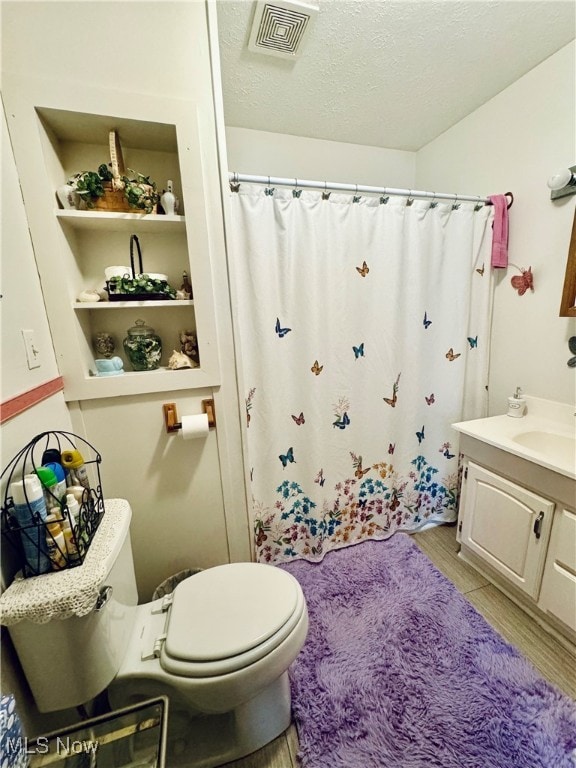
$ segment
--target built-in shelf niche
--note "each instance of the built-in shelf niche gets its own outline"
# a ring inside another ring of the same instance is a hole
[[[38,173],[46,177],[40,186],[51,191],[40,211],[35,205],[30,217],[31,229],[36,236],[36,254],[58,361],[64,380],[67,401],[215,386],[220,382],[203,187],[201,152],[195,109],[186,103],[160,99],[145,99],[136,95],[132,101],[141,103],[135,114],[163,115],[161,120],[116,116],[100,108],[107,98],[99,98],[94,112],[33,105],[34,121],[25,123],[30,151],[22,152],[22,140],[15,141],[15,150],[23,161],[23,192],[38,201]],[[109,131],[117,130],[121,142],[125,167],[149,176],[161,192],[170,178],[179,201],[178,215],[103,212],[88,210],[63,210],[59,206],[55,190],[75,173],[96,168],[109,160]],[[106,266],[130,264],[129,246],[131,233],[139,236],[145,272],[166,274],[171,285],[179,289],[183,271],[187,272],[200,301],[79,302],[78,297],[82,290],[104,290]],[[157,331],[163,342],[162,368],[154,371],[133,372],[121,345],[127,331],[140,318]],[[119,376],[95,377],[93,337],[101,330],[112,334],[116,343],[115,353],[124,360],[125,373]],[[179,350],[179,331],[192,329],[198,337],[201,367],[174,371],[166,368],[172,350]],[[184,146],[185,167],[182,171],[178,136]],[[187,228],[193,226],[194,237],[190,248]],[[54,102],[66,103],[74,100],[67,97]],[[53,230],[51,237],[45,236],[47,226]],[[192,212],[190,218],[184,215],[187,208]],[[11,118],[17,119],[17,106]]]

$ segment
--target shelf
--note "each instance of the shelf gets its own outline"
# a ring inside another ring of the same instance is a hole
[[[91,399],[97,399],[120,396],[137,395],[158,392],[168,392],[207,387],[213,386],[213,377],[201,368],[173,370],[164,367],[155,370],[138,372],[126,371],[122,374],[117,376],[100,377],[96,376],[75,377],[74,381],[65,381],[64,398],[68,401]]]
[[[108,232],[112,231],[131,232],[136,224],[139,231],[154,233],[173,231],[185,231],[185,216],[171,215],[124,213],[66,210],[57,209],[56,214],[57,219],[64,225],[75,229]]]
[[[194,306],[194,300],[166,300],[148,301],[118,301],[112,302],[108,301],[96,302],[76,302],[72,304],[73,310],[104,310],[125,309],[148,308],[157,308],[168,307],[172,308],[189,307]]]

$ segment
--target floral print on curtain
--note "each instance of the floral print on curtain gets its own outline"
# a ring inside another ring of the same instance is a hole
[[[456,517],[458,478],[458,440],[451,423],[485,415],[490,303],[489,235],[490,207],[456,206],[398,199],[360,198],[303,191],[298,198],[283,189],[267,195],[263,188],[244,185],[232,195],[231,271],[238,329],[253,504],[252,513],[257,559],[274,564],[296,558],[319,561],[327,551],[371,538],[385,539],[397,530],[413,531],[429,523],[453,521]]]

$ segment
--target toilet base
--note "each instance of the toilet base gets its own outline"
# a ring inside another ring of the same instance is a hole
[[[191,712],[172,696],[168,690],[163,692],[169,699],[166,767],[175,768],[214,768],[247,755],[261,748],[277,737],[289,727],[291,720],[291,701],[288,674],[287,672],[271,683],[250,700],[240,705],[234,710],[220,714],[207,715]]]

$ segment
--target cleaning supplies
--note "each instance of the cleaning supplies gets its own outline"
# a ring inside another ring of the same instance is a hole
[[[87,470],[81,453],[74,448],[73,450],[66,450],[62,452],[62,464],[67,473],[67,486],[73,486],[80,485],[89,490],[90,486]]]
[[[50,461],[52,462],[43,462],[43,466],[51,470],[55,474],[57,482],[57,486],[55,494],[60,502],[63,499],[67,493],[65,476],[65,472],[60,462]]]
[[[73,528],[76,533],[75,542],[77,549],[77,553],[83,553],[88,542],[86,533],[83,529],[81,511],[81,504],[75,496],[74,494],[69,492],[66,497],[66,506],[68,510],[70,521],[72,528],[70,529],[71,533]],[[66,537],[66,527],[64,527],[64,533]]]
[[[44,522],[47,516],[44,494],[41,482],[36,474],[27,474],[20,480],[13,481],[10,485],[10,493],[14,505],[12,511],[20,527],[20,537],[24,554],[25,566],[34,574],[46,573],[51,570],[51,564],[46,551]]]
[[[61,570],[66,568],[68,564],[66,557],[66,544],[62,528],[61,521],[57,519],[57,514],[50,514],[46,519],[46,541],[48,556],[53,570]]]
[[[65,514],[62,523],[62,532],[64,537],[65,547],[67,554],[68,563],[71,567],[77,564],[81,561],[81,554],[76,537],[70,523],[70,521]]]
[[[520,396],[522,392],[521,387],[516,387],[515,394],[511,397],[508,398],[508,416],[516,418],[520,418],[524,415],[526,408],[526,400]]]
[[[59,484],[56,475],[52,469],[44,466],[36,468],[35,472],[39,478],[42,484],[45,498],[46,508],[49,509],[62,502],[62,496],[59,492]]]

